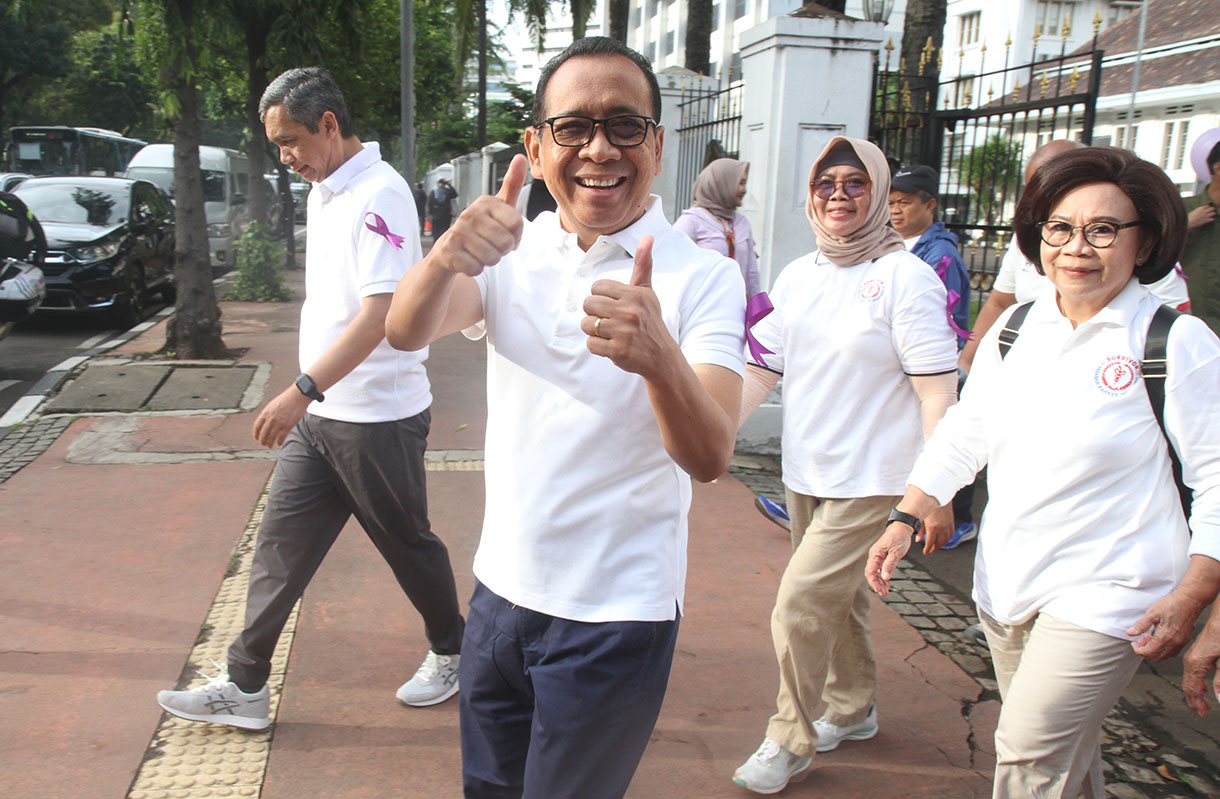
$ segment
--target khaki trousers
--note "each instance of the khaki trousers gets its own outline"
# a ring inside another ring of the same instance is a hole
[[[875,699],[876,669],[868,621],[870,597],[863,573],[869,548],[883,533],[889,513],[900,497],[890,496],[843,499],[820,499],[788,491],[786,496],[795,551],[782,577],[772,618],[772,634],[781,676],[776,712],[769,721],[766,735],[797,756],[813,756],[818,740],[812,724],[823,699],[829,704],[824,718],[838,726],[863,722]]]
[[[1073,625],[1044,613],[1021,625],[1005,625],[980,611],[979,615],[991,651],[1003,704],[995,736],[997,758],[993,799],[1106,799],[1100,746],[1101,724],[1129,683],[1142,660],[1127,641]]]

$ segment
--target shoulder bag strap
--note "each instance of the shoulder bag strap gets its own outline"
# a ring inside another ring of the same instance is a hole
[[[998,346],[1000,353],[1001,359],[1005,358],[1009,350],[1018,337],[1020,328],[1024,321],[1033,303],[1032,301],[1018,305],[999,335]]]
[[[1167,340],[1172,325],[1182,314],[1169,306],[1161,305],[1154,314],[1148,330],[1141,369],[1145,387],[1154,415],[1168,446],[1174,480],[1178,490],[1184,514],[1189,521],[1194,492],[1183,481],[1181,462],[1169,439],[1164,420],[1165,388],[1168,373],[1167,362]]]

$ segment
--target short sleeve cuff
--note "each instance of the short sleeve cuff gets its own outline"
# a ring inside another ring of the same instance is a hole
[[[916,463],[908,480],[908,484],[918,488],[936,499],[941,506],[950,503],[960,487],[952,477],[943,471],[925,463],[922,457]]]

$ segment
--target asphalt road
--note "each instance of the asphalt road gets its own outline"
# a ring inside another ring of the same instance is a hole
[[[103,315],[52,313],[40,312],[14,326],[10,332],[0,340],[0,418],[48,372],[67,359],[85,355],[89,350],[126,331],[116,327]],[[145,319],[162,308],[164,304],[150,299]]]

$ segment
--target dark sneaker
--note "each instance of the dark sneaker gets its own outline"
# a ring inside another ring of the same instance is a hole
[[[208,722],[252,730],[261,730],[270,726],[269,709],[269,688],[265,685],[255,693],[245,693],[223,674],[203,685],[184,691],[159,690],[156,701],[166,711],[175,716],[192,721]]]
[[[762,515],[772,522],[786,530],[790,530],[791,525],[789,516],[786,508],[783,504],[777,503],[762,495],[756,495],[754,503],[756,507]]]
[[[962,543],[975,539],[978,534],[977,526],[971,522],[967,522],[958,526],[949,540],[940,548],[946,550],[954,549]]]

